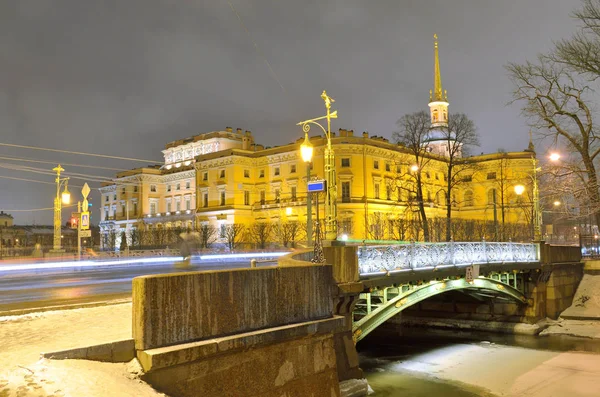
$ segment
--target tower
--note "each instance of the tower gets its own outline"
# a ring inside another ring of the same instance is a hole
[[[430,90],[430,101],[428,105],[430,109],[431,121],[431,128],[424,142],[427,146],[429,151],[439,155],[448,156],[449,152],[447,136],[448,120],[448,108],[449,104],[447,98],[447,91],[443,90],[442,85],[439,59],[438,40],[437,34],[434,34],[434,85],[433,90]]]

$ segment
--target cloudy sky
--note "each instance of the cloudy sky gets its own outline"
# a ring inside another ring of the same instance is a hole
[[[426,108],[433,82],[433,33],[439,36],[443,88],[447,90],[451,111],[468,113],[480,131],[482,152],[521,150],[528,144],[528,128],[517,105],[507,106],[512,88],[503,67],[509,61],[521,62],[551,48],[552,41],[571,35],[576,25],[569,15],[579,0],[389,0],[303,0],[5,0],[0,3],[0,142],[157,160],[165,142],[229,126],[251,130],[260,144],[277,145],[289,143],[302,136],[296,122],[324,114],[321,92],[325,88],[335,101],[340,116],[331,126],[390,137],[400,116]],[[24,212],[14,211],[52,206],[53,185],[0,178],[0,208],[12,212],[19,223],[51,223],[52,211]],[[15,156],[74,164],[129,168],[145,164],[0,147],[0,156]],[[52,176],[0,168],[0,175],[52,182]],[[65,166],[68,171],[109,176],[113,171]],[[50,164],[20,163],[24,165],[53,168]],[[84,183],[73,179],[72,185]]]

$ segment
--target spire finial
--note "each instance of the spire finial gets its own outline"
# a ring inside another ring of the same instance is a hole
[[[438,38],[437,34],[434,34],[434,85],[433,96],[432,101],[439,101],[443,102],[447,101],[447,96],[444,92],[442,88],[441,75],[439,63]]]

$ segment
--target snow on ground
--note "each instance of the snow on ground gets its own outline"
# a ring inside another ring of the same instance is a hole
[[[131,303],[90,308],[36,313],[19,316],[0,317],[0,397],[19,396],[139,396],[163,396],[137,377],[141,370],[135,360],[129,363],[106,363],[83,360],[53,360],[39,359],[40,353],[86,346],[131,338]]]
[[[584,274],[583,278],[578,287],[573,300],[573,304],[560,315],[566,317],[571,317],[579,319],[593,319],[600,320],[600,275]]]

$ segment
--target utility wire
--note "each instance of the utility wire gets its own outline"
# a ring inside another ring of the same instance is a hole
[[[27,209],[0,209],[0,211],[6,211],[11,213],[14,212],[30,212],[39,211],[54,210],[54,208],[52,207],[47,207],[47,208]],[[64,209],[76,206],[76,204],[71,204],[67,205],[63,204],[61,209]]]
[[[157,160],[149,160],[133,158],[106,155],[74,151],[63,150],[57,149],[36,147],[34,146],[21,145],[4,143],[0,143],[0,146],[11,147],[16,148],[37,150],[46,151],[79,155],[94,157],[106,158],[122,160],[142,162],[151,163],[157,163]]]
[[[14,157],[0,156],[0,159],[4,160],[15,161],[29,162],[58,165],[56,164],[60,163],[55,161],[47,161],[24,158]],[[64,163],[60,162],[62,166],[66,166],[79,167],[87,168],[102,169],[114,171],[127,171],[129,170],[118,168],[107,167],[101,166],[96,166],[80,164],[68,163]]]

